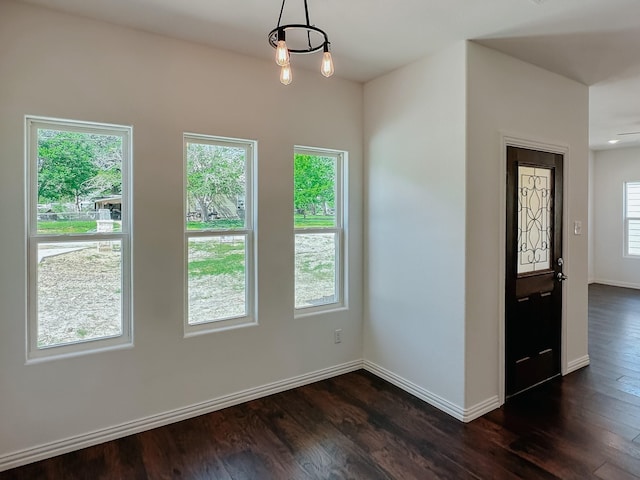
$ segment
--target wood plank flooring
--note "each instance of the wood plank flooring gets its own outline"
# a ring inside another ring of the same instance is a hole
[[[589,316],[590,366],[514,398],[503,407],[465,425],[365,371],[359,371],[132,436],[0,473],[0,479],[323,479],[513,479],[640,479],[640,291],[593,284],[590,288]]]

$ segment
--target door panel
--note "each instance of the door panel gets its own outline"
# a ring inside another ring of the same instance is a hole
[[[505,323],[506,395],[511,396],[559,374],[561,355],[562,288],[558,274],[562,275],[562,177],[563,155],[507,146],[507,224],[505,285],[506,315]]]

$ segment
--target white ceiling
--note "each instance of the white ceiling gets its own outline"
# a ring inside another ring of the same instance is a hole
[[[363,82],[417,59],[455,41],[470,39],[586,84],[590,86],[590,144],[593,149],[613,148],[606,141],[616,138],[621,140],[615,147],[640,146],[640,135],[618,135],[640,130],[640,65],[640,0],[308,0],[311,23],[325,30],[330,38],[337,76]],[[267,33],[276,26],[281,0],[22,0],[27,2],[170,36],[206,44],[260,58],[269,58],[274,54],[267,42]],[[282,23],[304,23],[303,0],[287,0]],[[316,69],[320,55],[294,58],[295,65]]]

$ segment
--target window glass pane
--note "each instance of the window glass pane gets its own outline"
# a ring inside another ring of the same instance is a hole
[[[336,293],[336,267],[337,233],[307,234],[297,233],[295,237],[295,308],[301,308],[322,305],[337,302]]]
[[[551,268],[551,245],[553,236],[552,225],[552,169],[518,166],[518,173],[518,263],[517,270],[518,274],[534,272]]]
[[[626,194],[626,203],[627,201],[626,209],[628,217],[633,217],[640,218],[640,182],[631,182],[627,183]]]
[[[246,237],[242,235],[224,235],[212,237],[190,237],[188,244],[188,324],[194,324],[247,315],[245,276],[247,254],[246,249]]]
[[[336,166],[337,162],[335,157],[301,154],[297,152],[294,156],[294,227],[302,228],[332,227],[336,225]]]
[[[634,219],[630,219],[628,222],[628,255],[640,255],[640,220]]]
[[[37,213],[37,232],[44,234],[64,234],[121,231],[122,207],[122,177],[123,145],[121,136],[83,133],[50,129],[37,129],[37,194],[38,198]]]
[[[187,177],[186,222],[188,230],[235,229],[246,229],[245,211],[247,175],[246,170],[247,148],[188,142],[186,150],[187,160]]]
[[[38,245],[37,254],[37,348],[122,335],[122,268],[121,241],[42,243]]]

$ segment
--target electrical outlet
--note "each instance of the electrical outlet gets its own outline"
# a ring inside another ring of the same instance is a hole
[[[582,233],[582,222],[580,221],[574,221],[574,234],[577,235],[581,235]]]
[[[337,344],[342,342],[342,329],[336,329],[334,332],[334,343]]]

